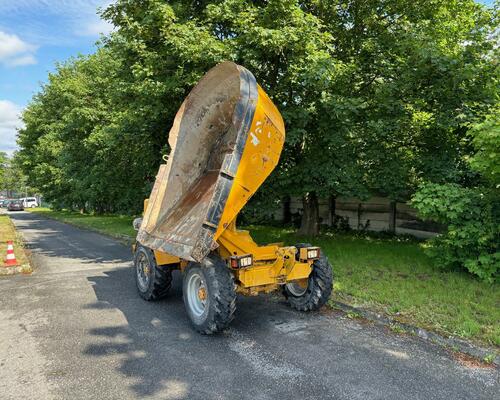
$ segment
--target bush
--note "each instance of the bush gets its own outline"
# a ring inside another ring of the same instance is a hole
[[[499,250],[500,228],[500,207],[499,192],[497,188],[465,188],[457,184],[440,184],[428,183],[421,186],[412,199],[412,204],[423,218],[430,219],[448,225],[447,232],[432,239],[427,250],[428,254],[441,266],[445,268],[465,267],[469,272],[484,280],[491,282],[498,280],[500,269],[500,254]]]

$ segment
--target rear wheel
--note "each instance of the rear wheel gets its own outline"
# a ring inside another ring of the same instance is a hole
[[[135,253],[134,260],[136,283],[138,291],[141,297],[148,301],[160,299],[166,295],[171,286],[172,278],[172,272],[167,268],[158,266],[154,254],[152,250],[139,244],[138,243]]]
[[[313,263],[311,273],[308,279],[299,281],[291,282],[284,285],[283,292],[290,305],[294,308],[300,311],[308,311],[317,310],[327,302],[332,292],[333,278],[332,266],[328,261],[327,257],[321,254],[320,258]],[[309,244],[297,244],[296,248],[309,247]]]
[[[229,325],[233,318],[236,307],[236,288],[233,276],[222,259],[216,255],[211,254],[200,263],[191,262],[186,268],[183,275],[183,296],[185,307],[193,327],[199,332],[203,334],[211,334],[222,330]]]

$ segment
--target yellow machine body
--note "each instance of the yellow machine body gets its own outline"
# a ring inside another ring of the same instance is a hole
[[[284,247],[279,244],[269,244],[261,247],[255,243],[247,230],[236,229],[235,224],[231,224],[218,239],[219,248],[216,250],[223,259],[227,260],[234,255],[240,256],[249,254],[253,256],[254,261],[251,267],[233,270],[238,286],[238,291],[244,294],[253,295],[262,292],[269,292],[275,290],[278,285],[293,281],[302,281],[305,285],[312,269],[312,260],[296,261],[296,247]],[[160,251],[154,251],[157,265],[173,265],[178,266],[182,269],[187,265],[187,261]]]
[[[138,240],[143,239],[154,251],[158,265],[176,265],[183,269],[189,261],[197,261],[209,251],[216,251],[228,264],[231,269],[230,258],[236,256],[252,255],[253,261],[252,266],[233,270],[239,291],[248,294],[274,290],[278,285],[293,281],[306,283],[312,269],[313,260],[301,259],[295,247],[286,247],[276,244],[261,246],[255,244],[248,231],[236,229],[236,218],[240,211],[277,165],[285,141],[285,127],[279,111],[261,87],[254,82],[255,92],[248,102],[252,108],[253,116],[243,129],[241,140],[244,146],[233,174],[223,167],[228,163],[224,160],[218,172],[220,178],[230,176],[231,186],[225,200],[215,192],[211,200],[205,202],[212,205],[222,198],[217,206],[221,209],[217,226],[207,216],[200,225],[205,232],[203,237],[208,245],[199,247],[177,246],[175,241],[184,241],[190,245],[196,241],[178,236],[165,235],[165,240],[161,235],[160,224],[167,224],[169,216],[177,218],[175,207],[171,213],[161,217],[160,207],[167,202],[158,200],[169,188],[166,183],[169,171],[175,169],[175,163],[170,158],[164,169],[160,168],[150,199],[145,201],[145,220],[141,227],[143,234],[139,231]],[[201,200],[212,189],[204,184],[196,183],[208,179],[206,174],[190,185],[200,192],[189,197]],[[223,63],[213,69],[226,68],[225,77],[235,66],[241,72],[250,73],[242,67],[232,63]],[[176,120],[183,117],[189,104],[189,96],[187,105],[183,104]],[[208,79],[220,79],[224,75],[211,72],[207,73]],[[216,146],[209,151],[223,151]],[[186,201],[181,198],[177,203],[182,205]],[[197,223],[198,219],[192,218],[192,225]],[[207,85],[206,78],[199,85]],[[174,135],[182,135],[175,130]],[[168,246],[162,244],[169,241]],[[167,164],[173,162],[174,166]],[[202,248],[203,252],[196,250]],[[202,93],[200,88],[197,93]]]

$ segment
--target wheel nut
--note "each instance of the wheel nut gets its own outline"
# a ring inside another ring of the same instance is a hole
[[[198,298],[203,301],[206,300],[206,291],[204,287],[200,287],[198,290]]]

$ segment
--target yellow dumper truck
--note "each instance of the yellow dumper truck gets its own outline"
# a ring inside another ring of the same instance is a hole
[[[285,140],[285,132],[283,120],[277,108],[258,84],[250,71],[232,62],[223,62],[210,70],[191,91],[177,113],[169,134],[170,156],[160,167],[150,197],[145,202],[144,217],[133,222],[138,231],[134,254],[137,287],[140,295],[147,300],[157,300],[167,293],[171,284],[173,270],[180,269],[183,275],[183,298],[188,315],[195,329],[204,334],[211,334],[224,328],[232,321],[236,306],[236,294],[253,295],[280,289],[292,307],[302,311],[316,310],[326,303],[332,291],[332,268],[320,248],[305,244],[286,246],[280,244],[256,245],[248,231],[236,229],[236,216],[276,166]]]

